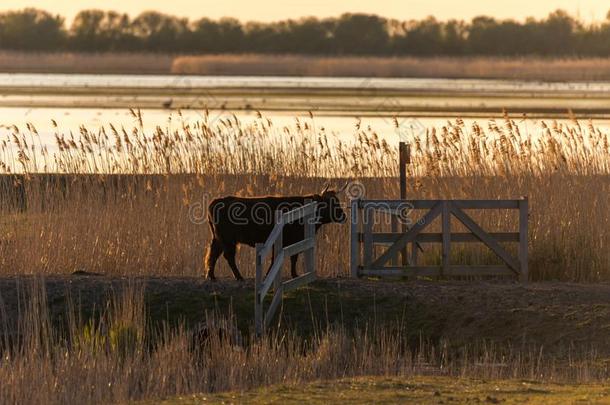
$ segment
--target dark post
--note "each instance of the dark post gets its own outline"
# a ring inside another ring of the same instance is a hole
[[[520,275],[521,282],[526,283],[528,282],[528,220],[529,216],[528,203],[528,197],[526,196],[519,201],[519,245]]]
[[[263,280],[262,271],[262,259],[260,253],[264,244],[258,243],[255,245],[256,251],[256,262],[255,285],[255,332],[257,337],[261,337],[263,333],[264,326],[263,313],[263,299],[259,296],[260,288]]]
[[[410,152],[410,145],[402,141],[399,144],[399,162],[400,184],[400,200],[407,200],[407,190],[406,192],[407,184],[407,164],[410,164],[411,159]],[[402,266],[406,266],[408,263],[407,249],[406,247],[401,251],[402,260],[401,262]],[[407,230],[406,224],[403,223],[401,226],[401,230],[404,234]],[[411,245],[415,248],[415,242]]]
[[[410,162],[410,145],[406,143],[401,141],[399,144],[399,162],[400,184],[400,199],[402,200],[406,199],[406,188],[407,184],[406,175],[406,167]]]

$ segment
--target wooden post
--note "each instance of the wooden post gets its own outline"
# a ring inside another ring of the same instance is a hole
[[[450,259],[451,228],[450,227],[451,222],[450,201],[442,201],[442,264],[440,273],[441,277],[445,276],[449,273]],[[418,248],[415,246],[413,247],[416,249]]]
[[[397,216],[392,214],[391,217],[391,233],[396,234],[398,231],[398,223]],[[394,255],[391,259],[390,262],[392,266],[397,266],[398,264],[398,255]]]
[[[519,202],[519,253],[518,251],[520,266],[520,281],[526,283],[528,282],[528,218],[529,214],[528,207],[528,197],[523,197]]]
[[[355,278],[358,277],[358,267],[360,263],[360,245],[359,234],[360,232],[358,220],[359,214],[359,199],[355,199],[351,201],[351,217],[350,240],[350,263],[351,277]]]
[[[407,185],[406,172],[406,167],[410,162],[410,145],[404,142],[399,142],[399,162],[400,184],[400,199],[406,199],[406,189]]]
[[[263,299],[259,295],[260,288],[262,281],[262,258],[260,254],[263,244],[257,243],[255,247],[256,249],[256,261],[255,284],[255,294],[254,298],[255,302],[255,333],[258,337],[262,336],[264,331],[263,310],[262,306],[263,304]]]
[[[315,273],[315,231],[316,209],[311,214],[303,218],[304,224],[304,240],[313,240],[313,246],[309,249],[304,252],[305,260],[305,273]]]
[[[409,164],[411,159],[410,152],[410,145],[406,143],[401,141],[399,144],[399,162],[400,184],[400,200],[407,200],[407,164]],[[403,267],[408,265],[407,247],[405,246],[401,253],[402,259],[401,263]],[[407,230],[406,224],[403,223],[401,226],[402,233],[405,233]]]
[[[374,209],[370,206],[364,208],[364,220],[363,257],[363,266],[366,267],[370,266],[373,256],[373,249],[372,236],[374,216]]]
[[[283,216],[282,212],[278,210],[275,214],[275,224],[282,223],[282,228],[273,246],[273,250],[274,254],[273,257],[274,261],[279,259],[281,257],[280,254],[283,249],[283,229],[284,223]],[[273,284],[274,286],[274,291],[276,292],[280,289],[281,285],[282,275],[282,270],[282,269],[278,272]]]

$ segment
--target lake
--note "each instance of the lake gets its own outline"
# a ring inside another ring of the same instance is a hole
[[[552,83],[498,80],[287,77],[110,75],[66,74],[0,74],[0,140],[8,140],[12,131],[9,126],[16,125],[22,130],[29,122],[38,129],[43,145],[55,146],[51,119],[56,121],[61,133],[77,132],[82,125],[93,131],[109,124],[130,129],[137,124],[128,108],[141,108],[146,131],[153,131],[156,127],[177,128],[184,122],[193,124],[203,118],[204,111],[208,108],[210,120],[220,120],[234,115],[246,125],[257,119],[258,111],[273,121],[276,127],[294,126],[297,118],[313,123],[314,127],[348,140],[353,137],[357,122],[363,128],[370,127],[391,143],[399,142],[394,122],[395,116],[402,132],[419,131],[426,127],[442,127],[447,121],[462,117],[468,126],[475,120],[484,124],[490,119],[502,119],[504,108],[527,132],[536,133],[541,126],[540,120],[569,120],[569,112],[580,119],[592,119],[597,128],[610,129],[610,82],[572,82]]]
[[[497,91],[519,93],[539,93],[543,92],[564,93],[580,92],[606,94],[610,92],[610,82],[551,82],[510,80],[459,79],[419,78],[370,78],[316,77],[230,76],[145,75],[124,75],[66,74],[38,74],[0,73],[0,88],[15,87],[56,87],[111,88],[115,87],[171,89],[180,88],[198,88],[202,89],[225,88],[243,89],[248,88],[331,89],[343,89],[362,90],[369,89],[430,92],[435,91],[463,91],[492,92]]]

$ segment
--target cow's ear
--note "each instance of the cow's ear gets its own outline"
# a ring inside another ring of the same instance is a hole
[[[322,195],[328,191],[330,185],[328,184],[330,183],[326,183],[325,187],[324,188],[320,194]]]

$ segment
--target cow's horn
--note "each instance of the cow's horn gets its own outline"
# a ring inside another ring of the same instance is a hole
[[[349,181],[346,181],[344,185],[338,190],[338,193],[340,193],[347,189],[348,185],[349,185]]]
[[[321,193],[322,194],[323,194],[328,191],[330,185],[328,184],[330,183],[326,183],[324,188]]]

